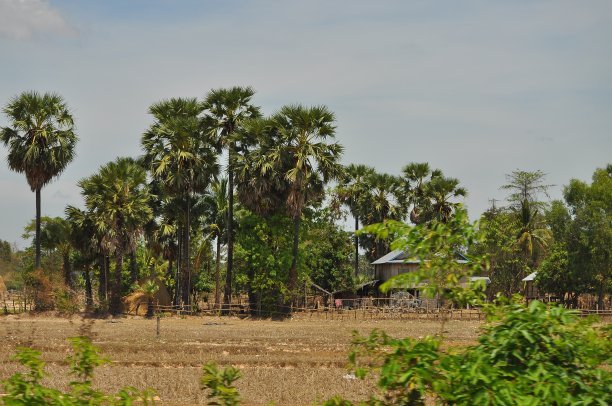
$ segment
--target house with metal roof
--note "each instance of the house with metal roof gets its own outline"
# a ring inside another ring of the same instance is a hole
[[[412,257],[408,251],[396,250],[385,255],[372,263],[375,269],[374,275],[374,279],[381,282],[385,282],[393,277],[403,273],[413,272],[417,270],[420,263],[418,259]],[[457,251],[456,256],[457,263],[467,263],[468,261],[466,257]]]

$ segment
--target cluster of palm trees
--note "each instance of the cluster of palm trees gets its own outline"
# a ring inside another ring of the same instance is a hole
[[[345,205],[354,219],[356,232],[361,226],[382,222],[387,219],[400,220],[409,220],[415,224],[425,224],[434,220],[447,222],[453,214],[458,204],[456,199],[467,195],[465,188],[459,186],[459,179],[445,177],[440,169],[432,170],[427,163],[411,163],[402,168],[402,175],[396,176],[377,172],[374,168],[364,165],[351,164],[346,167],[335,189],[335,203]],[[369,260],[375,260],[389,251],[388,242],[368,235],[360,236],[354,235],[355,260],[354,267],[356,276],[359,272],[359,246],[364,249]]]
[[[168,274],[174,274],[174,301],[189,305],[193,288],[192,235],[206,236],[217,241],[217,256],[215,277],[216,303],[220,301],[220,256],[222,243],[227,246],[224,302],[229,303],[232,297],[233,257],[235,236],[234,211],[237,203],[260,214],[283,213],[293,221],[293,259],[287,284],[290,292],[296,287],[298,247],[302,213],[305,207],[323,198],[325,185],[340,175],[342,147],[334,141],[334,115],[324,106],[307,107],[299,105],[286,106],[270,117],[263,117],[259,108],[252,103],[253,89],[246,87],[212,90],[201,100],[193,98],[173,98],[153,104],[149,109],[154,121],[141,137],[143,156],[136,158],[119,158],[102,166],[99,171],[78,183],[86,205],[84,210],[70,206],[65,211],[71,227],[70,239],[88,271],[95,264],[99,269],[98,295],[101,302],[106,301],[110,292],[109,308],[112,313],[119,313],[125,285],[122,275],[124,258],[130,256],[130,283],[136,283],[139,276],[135,261],[136,246],[143,243],[168,261]],[[27,92],[13,98],[4,110],[11,124],[2,130],[2,140],[9,149],[9,167],[24,174],[37,198],[37,213],[35,225],[36,268],[40,268],[40,191],[53,177],[58,176],[73,158],[77,138],[72,117],[64,101],[59,95]],[[226,175],[221,175],[219,157],[223,150],[227,151]],[[88,304],[92,302],[91,276],[86,272]],[[114,272],[112,278],[110,268],[114,260]]]

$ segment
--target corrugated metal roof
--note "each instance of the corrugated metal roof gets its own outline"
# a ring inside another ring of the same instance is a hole
[[[371,263],[373,265],[391,264],[402,263],[420,263],[419,259],[407,259],[410,258],[409,252],[400,250],[394,250],[380,258]],[[456,252],[457,258],[457,263],[467,263],[468,261],[466,257],[460,252]]]
[[[528,282],[526,281],[531,281],[535,280],[535,279],[537,275],[537,271],[530,274],[521,281]]]

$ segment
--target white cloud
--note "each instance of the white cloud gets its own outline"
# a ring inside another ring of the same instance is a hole
[[[37,36],[48,34],[65,35],[74,35],[76,31],[67,22],[57,9],[53,8],[47,0],[0,0],[0,37],[7,37],[12,39],[23,40],[31,39]]]

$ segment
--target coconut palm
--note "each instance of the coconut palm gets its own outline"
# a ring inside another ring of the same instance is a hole
[[[143,163],[150,171],[153,177],[161,182],[165,193],[181,199],[184,209],[180,220],[179,245],[182,249],[180,274],[177,279],[177,297],[181,297],[183,304],[189,304],[191,285],[190,250],[191,213],[193,193],[204,191],[213,179],[218,170],[217,156],[212,144],[203,131],[202,120],[203,105],[195,99],[174,98],[153,104],[148,111],[156,120],[143,135],[141,142],[144,152]]]
[[[111,297],[109,309],[113,314],[118,314],[121,309],[121,274],[124,255],[130,252],[142,234],[144,225],[152,218],[152,211],[149,205],[150,197],[146,184],[146,171],[131,158],[120,158],[103,166],[96,174],[79,181],[86,207],[90,211],[97,231],[101,236],[101,245],[114,254],[115,258],[115,272],[113,282],[111,286]]]
[[[226,235],[227,247],[227,259],[226,282],[224,292],[224,304],[231,303],[233,269],[234,233],[234,163],[237,154],[241,153],[241,144],[235,138],[236,132],[245,121],[251,119],[259,117],[260,113],[259,107],[252,105],[251,100],[255,92],[251,87],[234,87],[210,90],[204,101],[204,106],[207,112],[204,121],[209,133],[215,140],[219,149],[227,149],[228,153],[227,175],[228,181],[228,194]]]
[[[74,121],[64,100],[58,95],[50,93],[40,94],[32,91],[23,93],[13,98],[6,106],[3,111],[10,121],[10,126],[0,129],[0,138],[5,146],[9,146],[9,153],[7,159],[10,169],[20,173],[24,173],[31,190],[36,193],[36,230],[35,237],[36,251],[35,266],[39,269],[41,260],[40,231],[41,205],[41,189],[53,179],[59,175],[73,159],[75,155],[74,149],[78,139],[74,130]]]
[[[339,180],[339,183],[335,190],[335,198],[341,203],[347,206],[355,222],[355,233],[354,237],[355,251],[355,261],[354,266],[356,278],[358,276],[359,266],[359,237],[356,232],[359,230],[359,218],[366,216],[366,204],[371,188],[369,181],[375,173],[374,168],[364,165],[350,164],[345,169]]]

